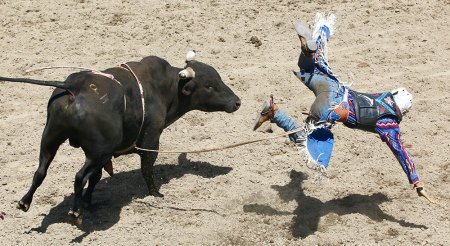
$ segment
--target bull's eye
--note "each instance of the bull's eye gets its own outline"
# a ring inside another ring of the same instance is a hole
[[[213,90],[214,88],[214,87],[210,85],[207,85],[205,86],[207,90]]]

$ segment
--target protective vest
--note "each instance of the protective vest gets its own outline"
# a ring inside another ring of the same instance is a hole
[[[399,123],[402,119],[402,115],[400,110],[397,106],[394,99],[393,95],[389,92],[370,94],[366,93],[362,93],[350,90],[351,95],[352,95],[357,124],[356,128],[364,130],[373,132],[377,122],[381,117],[390,115],[396,117]]]

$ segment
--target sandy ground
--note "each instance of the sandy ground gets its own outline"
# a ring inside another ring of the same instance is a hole
[[[105,172],[94,193],[94,208],[86,212],[82,227],[72,225],[67,214],[73,198],[73,179],[84,160],[83,152],[64,143],[50,167],[48,176],[36,193],[30,210],[26,213],[16,209],[15,205],[28,189],[37,166],[40,138],[46,120],[46,107],[52,88],[32,85],[0,82],[0,210],[7,214],[0,222],[0,245],[112,245],[375,245],[450,245],[450,157],[450,69],[450,1],[353,1],[349,0],[327,1],[256,0],[192,1],[67,0],[51,1],[0,0],[1,75],[42,79],[62,80],[75,70],[66,69],[50,70],[26,74],[25,70],[47,66],[71,65],[103,69],[150,55],[162,56],[175,66],[182,67],[186,52],[193,48],[199,50],[199,60],[215,66],[226,83],[242,98],[242,108],[232,114],[191,112],[165,130],[161,139],[161,150],[188,150],[224,145],[272,136],[283,131],[272,125],[273,133],[251,130],[254,118],[262,101],[272,93],[283,108],[301,122],[315,96],[290,73],[296,66],[299,47],[292,22],[297,19],[311,21],[316,11],[331,11],[337,15],[337,31],[330,43],[330,64],[344,82],[349,71],[354,74],[353,89],[365,92],[379,92],[405,86],[416,96],[413,108],[402,123],[403,138],[414,146],[410,151],[416,162],[417,169],[429,192],[441,205],[431,205],[424,199],[418,198],[391,152],[376,136],[337,125],[334,129],[336,142],[328,180],[317,180],[317,173],[307,168],[301,155],[284,137],[227,150],[198,154],[160,154],[155,164],[157,179],[165,198],[148,197],[136,155],[124,156],[114,160],[116,175],[109,177]],[[261,42],[250,42],[253,36]]]

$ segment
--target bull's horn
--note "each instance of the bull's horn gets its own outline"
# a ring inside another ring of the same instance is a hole
[[[195,76],[195,71],[190,67],[188,67],[183,70],[179,72],[179,77],[183,79],[190,78],[194,78]]]
[[[188,62],[194,60],[195,60],[196,52],[196,50],[192,50],[188,52],[186,56],[186,62]]]

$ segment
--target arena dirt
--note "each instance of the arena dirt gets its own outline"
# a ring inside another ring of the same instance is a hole
[[[26,70],[49,66],[69,65],[103,69],[150,55],[162,56],[175,66],[183,66],[186,52],[191,49],[199,50],[197,59],[216,67],[223,79],[242,99],[242,108],[232,114],[191,112],[165,130],[161,139],[161,150],[189,150],[224,145],[273,136],[283,131],[275,126],[263,125],[262,130],[272,129],[273,133],[251,130],[254,118],[263,101],[272,93],[279,105],[301,123],[315,96],[290,72],[296,68],[299,46],[293,26],[293,20],[312,21],[317,11],[332,12],[337,16],[336,32],[329,44],[330,65],[342,81],[349,81],[347,74],[352,73],[353,89],[364,92],[388,91],[401,86],[407,87],[415,96],[412,109],[401,124],[404,140],[414,146],[410,150],[421,178],[429,192],[441,205],[432,205],[417,196],[390,150],[377,136],[336,125],[333,130],[336,142],[328,179],[319,179],[317,173],[307,168],[302,155],[284,137],[226,150],[197,154],[160,154],[155,165],[157,181],[165,198],[146,196],[147,190],[140,173],[138,157],[133,155],[114,158],[115,176],[109,177],[105,172],[94,193],[94,207],[86,213],[81,227],[72,225],[67,214],[73,198],[73,179],[85,159],[82,151],[63,144],[49,169],[48,176],[36,193],[30,210],[26,213],[15,208],[17,202],[27,191],[38,163],[40,138],[46,119],[46,107],[52,88],[23,84],[0,82],[0,210],[6,213],[4,220],[0,220],[0,245],[261,245],[450,245],[449,205],[450,87],[449,1],[348,1],[235,0],[213,1],[148,1],[108,0],[14,1],[0,0],[1,76],[62,80],[75,70],[67,69],[46,70],[27,74]]]

